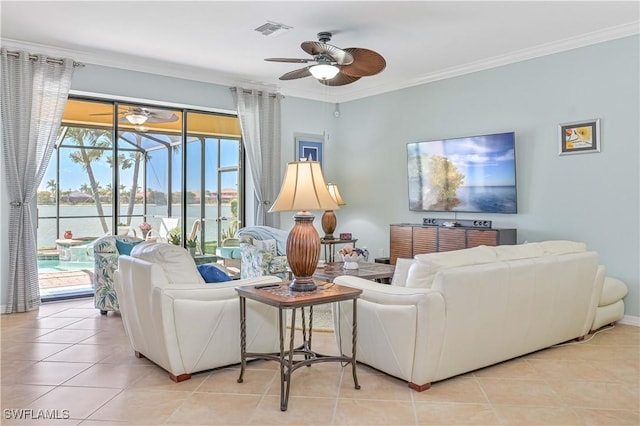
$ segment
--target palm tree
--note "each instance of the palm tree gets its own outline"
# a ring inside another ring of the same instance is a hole
[[[106,187],[99,186],[99,194],[102,199],[111,200],[111,185],[110,183],[105,186]]]
[[[81,185],[79,189],[80,189],[80,191],[87,194],[91,194],[91,187],[87,184],[85,183]]]
[[[127,186],[124,184],[120,184],[119,188],[119,192],[118,197],[119,201],[123,199],[127,199],[129,197],[130,193],[131,192],[127,190]],[[127,221],[130,222],[130,219]],[[131,223],[127,223],[128,225]]]
[[[129,195],[129,199],[127,211],[127,216],[130,218],[133,213],[136,196],[138,192],[138,180],[141,160],[145,157],[143,152],[135,152],[130,154],[129,163],[129,167],[133,161],[133,172],[131,188]],[[140,134],[136,134],[136,146],[141,147],[142,143],[142,137]],[[124,164],[123,167],[124,170]]]
[[[51,179],[46,182],[46,187],[49,191],[55,202],[56,196],[57,184],[55,180],[53,179]]]
[[[222,233],[221,238],[223,240],[230,238],[234,238],[237,232],[239,220],[238,222],[238,211],[239,203],[237,198],[235,198],[230,201],[230,220],[228,229]]]
[[[109,227],[105,218],[102,203],[98,195],[98,183],[95,178],[92,167],[92,163],[99,160],[104,154],[109,146],[111,146],[111,133],[105,130],[78,128],[73,127],[68,129],[66,137],[75,141],[79,146],[78,151],[74,151],[70,155],[71,160],[75,163],[80,164],[87,173],[91,187],[91,192],[94,196],[98,215],[105,233],[109,231]]]
[[[140,167],[140,163],[143,153],[138,151],[134,152],[129,152],[127,157],[125,154],[119,154],[117,167],[122,170],[126,170],[134,167],[133,172],[131,188],[129,192],[125,191],[126,187],[125,185],[120,185],[120,190],[118,196],[118,200],[120,203],[120,196],[127,198],[128,196],[128,204],[126,216],[127,218],[127,225],[130,225],[131,217],[133,213],[135,201],[135,197],[138,191],[138,185],[137,185]],[[136,134],[136,146],[141,147],[142,141],[142,137],[140,134]],[[111,156],[107,158],[107,163],[113,167],[113,159]]]

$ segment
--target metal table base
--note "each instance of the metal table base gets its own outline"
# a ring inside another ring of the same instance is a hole
[[[246,298],[240,293],[241,359],[241,369],[237,383],[242,383],[248,358],[270,360],[278,362],[280,366],[280,408],[282,412],[287,410],[292,377],[292,373],[299,368],[322,362],[341,362],[345,365],[351,364],[355,389],[361,389],[357,378],[356,367],[357,317],[357,298],[353,298],[352,350],[351,356],[344,355],[334,356],[321,354],[312,350],[313,305],[295,306],[278,306],[280,351],[272,353],[264,353],[246,352]],[[301,309],[303,344],[294,348],[296,325],[296,313],[298,309]],[[285,317],[287,310],[291,310],[291,332],[289,338],[288,349],[285,349],[286,333]],[[309,321],[307,326],[306,315],[307,308]],[[295,359],[296,355],[299,359]]]

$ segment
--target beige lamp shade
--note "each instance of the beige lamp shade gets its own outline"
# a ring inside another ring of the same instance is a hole
[[[346,205],[346,203],[343,198],[342,198],[337,185],[333,183],[327,183],[327,188],[330,194],[339,206]]]
[[[319,162],[315,161],[288,162],[284,180],[279,195],[268,212],[293,211],[328,210],[334,210],[340,208],[330,193],[325,182]]]
[[[334,240],[335,238],[333,234],[336,228],[337,224],[337,219],[333,210],[327,209],[323,214],[321,220],[322,229],[325,233],[324,240]],[[327,188],[332,197],[336,202],[339,206],[346,205],[345,201],[341,196],[339,191],[337,185],[333,183],[328,183]]]
[[[294,278],[288,287],[293,291],[313,291],[317,287],[313,279],[313,275],[319,259],[320,251],[320,238],[313,224],[314,217],[309,210],[331,210],[340,208],[329,192],[321,170],[319,162],[311,161],[288,162],[283,183],[279,194],[269,212],[290,211],[297,211],[294,216],[295,224],[289,234],[287,241],[287,259]]]

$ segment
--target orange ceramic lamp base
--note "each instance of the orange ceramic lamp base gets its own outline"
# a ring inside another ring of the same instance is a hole
[[[323,239],[328,240],[333,240],[334,238],[333,232],[334,232],[336,228],[337,222],[336,216],[333,210],[327,210],[323,213],[321,221],[322,228],[325,233]]]
[[[289,287],[294,291],[314,291],[317,287],[312,277],[315,271],[320,255],[320,238],[313,224],[314,216],[308,212],[299,212],[294,216],[295,224],[290,232],[287,241],[287,258],[294,278]]]

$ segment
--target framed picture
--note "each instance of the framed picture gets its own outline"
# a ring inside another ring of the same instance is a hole
[[[318,161],[322,168],[323,162],[323,137],[320,135],[315,135],[295,134],[295,161],[298,161],[303,158],[309,161]]]
[[[600,152],[600,119],[593,119],[575,122],[559,124],[559,131],[560,155],[596,152]]]

